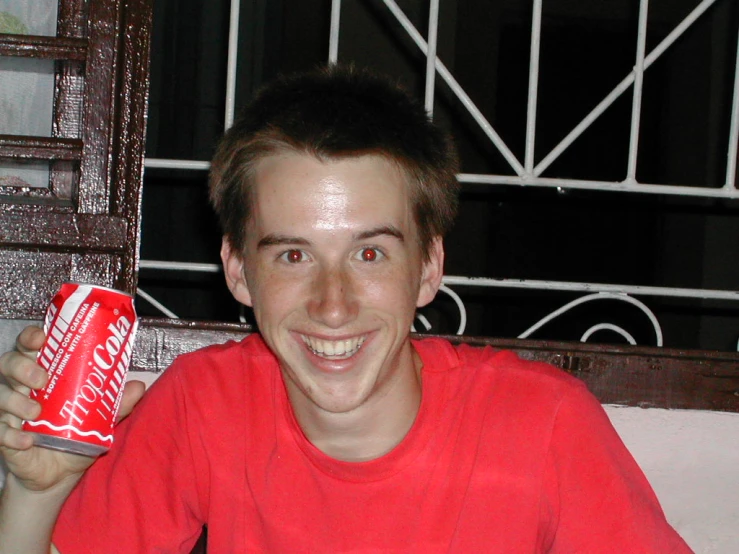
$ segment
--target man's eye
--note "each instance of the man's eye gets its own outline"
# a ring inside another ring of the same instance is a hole
[[[297,249],[291,249],[281,254],[280,259],[289,263],[293,264],[302,262],[306,261],[307,257],[305,253],[301,250]]]
[[[360,250],[357,254],[357,258],[365,262],[374,262],[380,260],[384,255],[379,249],[372,247],[365,247]]]

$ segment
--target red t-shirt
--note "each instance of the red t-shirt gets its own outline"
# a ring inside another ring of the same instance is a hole
[[[209,552],[222,553],[506,553],[681,553],[692,552],[668,524],[647,481],[613,429],[601,406],[579,381],[550,366],[519,360],[513,353],[454,346],[437,338],[413,342],[423,361],[421,407],[411,431],[395,449],[379,459],[358,463],[342,462],[329,458],[307,441],[294,419],[276,360],[258,335],[253,335],[241,342],[208,348],[179,358],[149,390],[133,414],[119,426],[114,448],[93,465],[65,505],[54,533],[54,542],[62,553],[189,553],[204,524],[208,527]]]

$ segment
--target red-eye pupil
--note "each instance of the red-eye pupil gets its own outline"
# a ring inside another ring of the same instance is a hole
[[[362,257],[364,261],[375,261],[377,257],[377,253],[375,249],[366,248],[368,249],[364,249],[362,253]]]
[[[300,262],[302,258],[302,253],[298,250],[290,250],[287,256],[289,261],[295,263]]]

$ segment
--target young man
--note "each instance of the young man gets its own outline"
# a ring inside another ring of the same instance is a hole
[[[27,397],[29,388],[43,385],[44,373],[25,354],[40,346],[40,331],[26,330],[19,339],[19,351],[3,357],[0,368],[12,387],[0,387],[0,446],[11,472],[0,508],[0,552],[47,552],[52,539],[61,552],[189,552],[205,524],[211,552],[324,553],[544,553],[682,553],[691,551],[666,522],[654,494],[598,404],[581,383],[550,366],[520,361],[512,353],[455,346],[438,339],[412,341],[408,335],[415,309],[431,302],[441,282],[444,255],[442,241],[456,210],[456,156],[447,136],[429,121],[421,105],[383,79],[361,71],[334,68],[279,80],[262,91],[218,146],[211,173],[211,199],[223,226],[222,258],[228,287],[238,301],[253,307],[260,334],[181,357],[159,379],[118,429],[115,446],[89,468],[91,460],[32,447],[30,437],[17,431],[19,418],[35,418],[38,409]],[[141,394],[135,384],[127,390],[125,413]]]

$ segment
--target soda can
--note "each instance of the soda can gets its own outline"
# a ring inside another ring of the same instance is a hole
[[[113,430],[131,357],[134,338],[138,323],[131,295],[101,286],[71,283],[65,283],[51,301],[44,320],[45,342],[38,354],[37,361],[48,372],[49,380],[43,389],[31,392],[31,397],[41,404],[42,410],[36,421],[23,421],[22,430],[34,433],[34,445],[89,456],[97,456],[107,451],[113,443]]]

